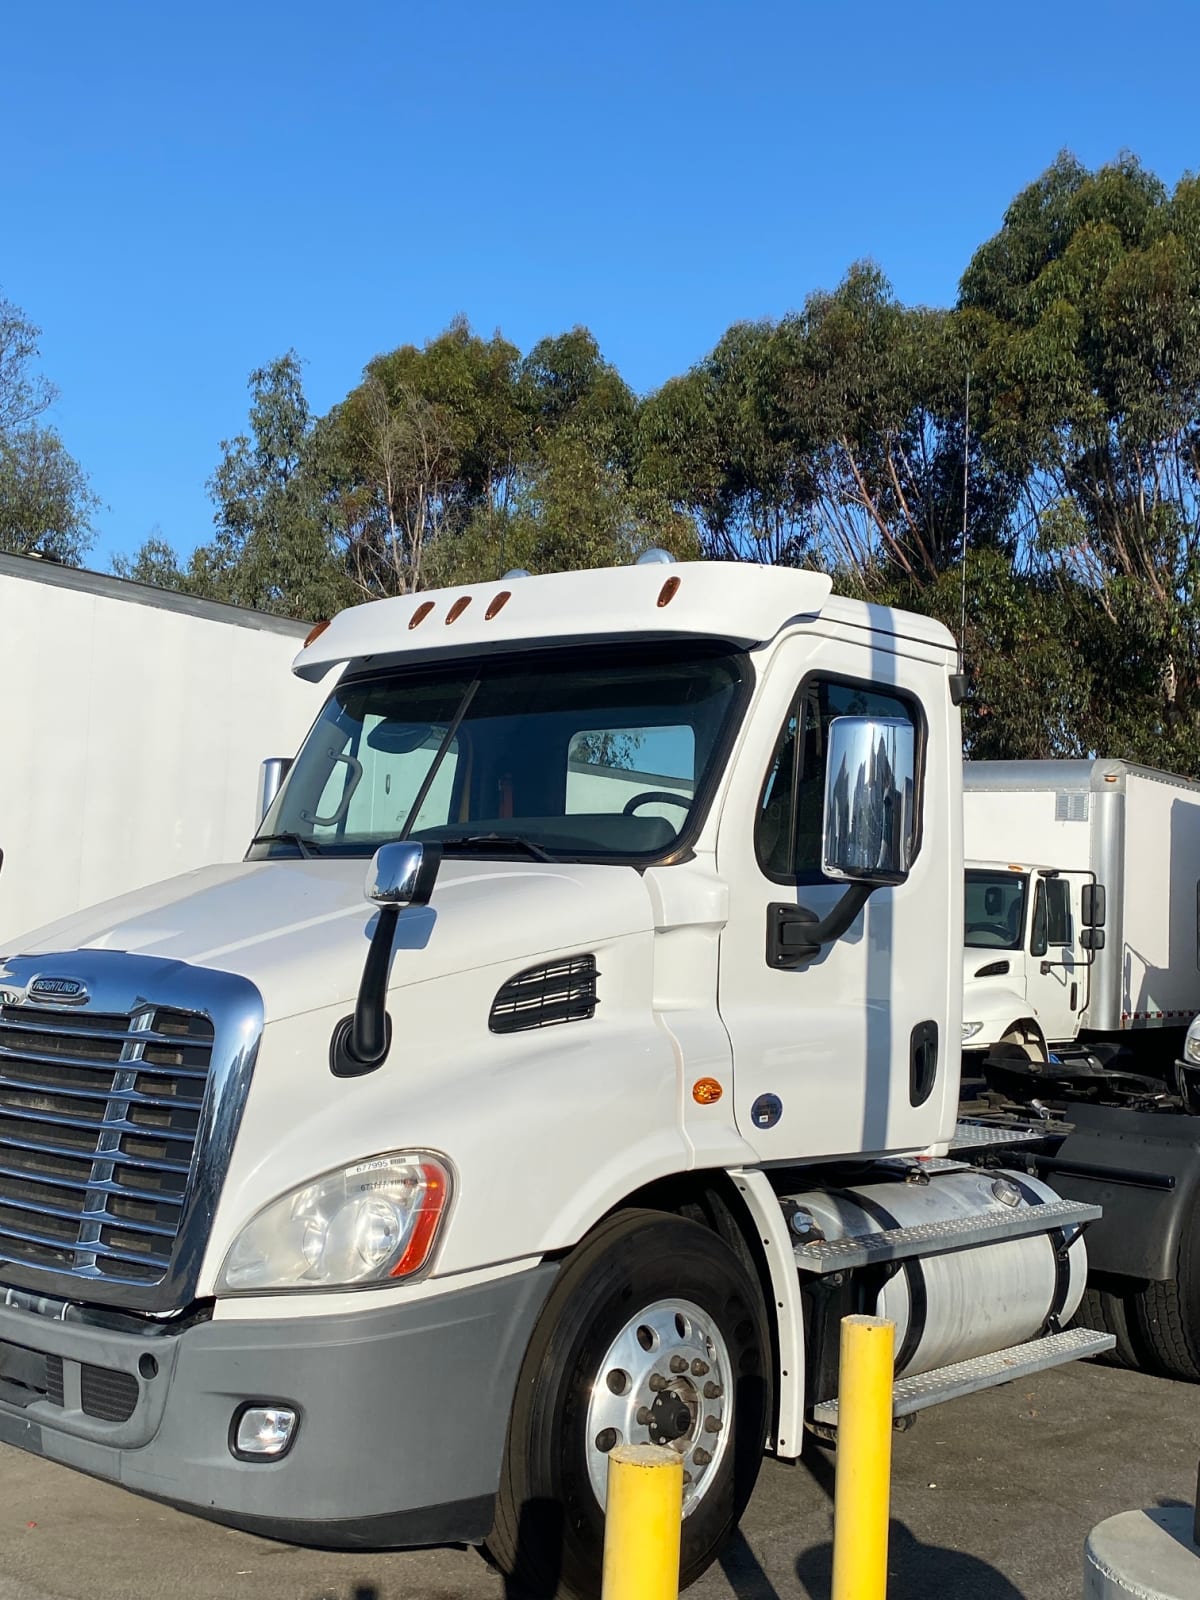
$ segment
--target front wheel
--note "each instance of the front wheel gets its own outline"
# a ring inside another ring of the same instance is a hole
[[[755,1482],[768,1424],[769,1336],[759,1287],[737,1256],[718,1236],[696,1223],[659,1212],[628,1210],[605,1221],[568,1259],[540,1318],[519,1378],[489,1553],[500,1569],[538,1595],[558,1594],[589,1600],[600,1594],[608,1454],[620,1443],[658,1443],[680,1452],[684,1468],[681,1543],[681,1586],[695,1580],[715,1558],[745,1507]]]

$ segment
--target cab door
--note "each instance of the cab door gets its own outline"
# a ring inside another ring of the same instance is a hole
[[[1081,887],[1091,875],[1064,871],[1051,875],[1035,874],[1028,943],[1027,998],[1036,1012],[1048,1045],[1071,1042],[1077,1037],[1080,1015],[1087,1003],[1088,966],[1078,940]]]
[[[938,1137],[947,1075],[957,1068],[961,998],[958,961],[950,962],[950,929],[961,938],[961,873],[950,869],[959,859],[961,811],[950,803],[947,770],[947,683],[944,663],[903,658],[892,650],[866,650],[857,640],[805,634],[782,645],[751,721],[756,740],[740,753],[718,835],[718,870],[729,887],[729,917],[720,942],[719,1004],[733,1049],[736,1117],[740,1133],[766,1161],[921,1147]],[[915,858],[905,883],[876,889],[848,930],[798,966],[779,965],[768,936],[779,907],[803,908],[823,919],[849,890],[821,873],[822,820],[829,725],[839,715],[909,719],[916,733]],[[929,772],[939,773],[945,786],[930,788]],[[937,707],[931,729],[924,706]]]

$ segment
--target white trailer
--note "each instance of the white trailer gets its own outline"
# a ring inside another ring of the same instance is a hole
[[[0,942],[33,924],[216,861],[241,858],[254,828],[256,783],[263,756],[294,747],[317,713],[322,695],[289,671],[308,625],[30,558],[0,555],[0,682],[5,690],[0,778]]]
[[[966,866],[964,1045],[974,1051],[1003,1041],[1044,1058],[1047,1047],[1186,1026],[1200,1010],[1200,784],[1121,760],[966,763],[964,769],[964,839]]]

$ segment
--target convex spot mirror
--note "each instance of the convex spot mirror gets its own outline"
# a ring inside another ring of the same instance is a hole
[[[364,896],[370,904],[381,907],[427,904],[442,860],[440,847],[407,841],[384,844],[376,851],[368,868],[364,885]]]
[[[418,724],[383,721],[365,736],[368,747],[386,754],[399,755],[413,753],[434,738],[434,729],[430,723]]]
[[[824,805],[823,872],[828,878],[878,886],[902,883],[908,874],[914,851],[915,799],[915,732],[911,723],[901,718],[835,717],[829,725]]]

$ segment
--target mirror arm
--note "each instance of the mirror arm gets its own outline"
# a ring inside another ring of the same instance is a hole
[[[400,912],[406,906],[423,906],[429,902],[441,862],[441,847],[432,843],[424,848],[421,864],[407,898],[400,900],[377,900],[378,919],[365,960],[353,1015],[343,1018],[334,1029],[330,1043],[330,1071],[336,1077],[355,1077],[374,1071],[387,1059],[392,1039],[391,1021],[386,1009],[388,985],[396,930]]]
[[[824,945],[833,942],[847,932],[861,912],[871,894],[881,885],[859,881],[851,885],[822,920],[807,907],[785,903],[772,903],[768,908],[767,960],[770,966],[776,968],[793,968],[813,959]]]
[[[342,1019],[334,1030],[330,1045],[330,1069],[335,1077],[351,1077],[369,1073],[383,1064],[391,1044],[391,1026],[386,1010],[387,985],[394,939],[400,908],[394,904],[379,907],[378,919],[364,965],[353,1015]]]

